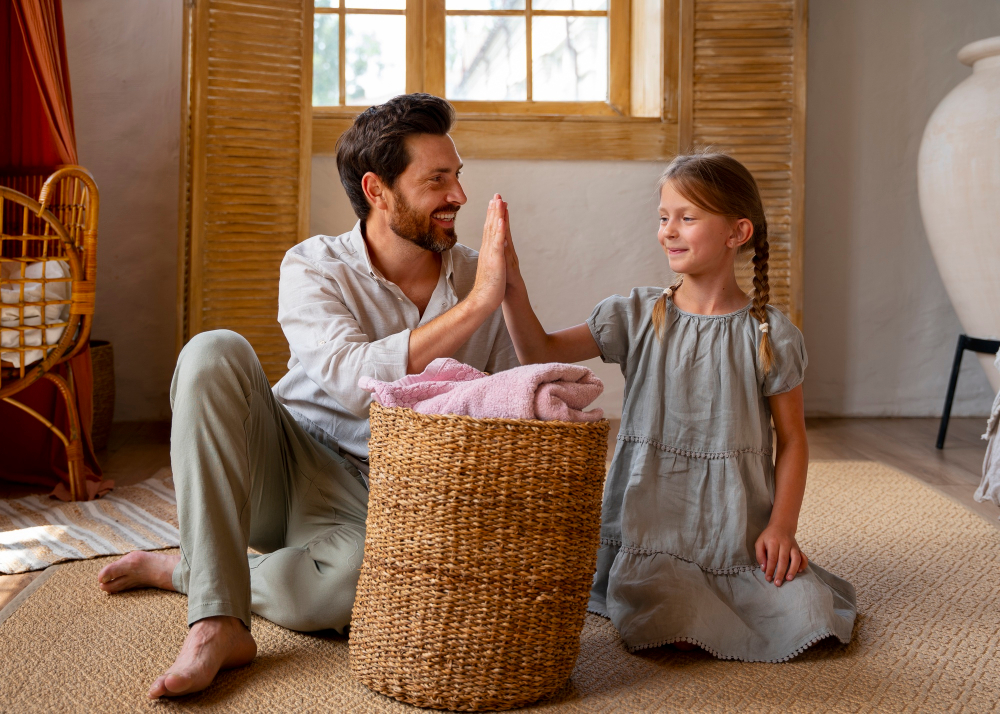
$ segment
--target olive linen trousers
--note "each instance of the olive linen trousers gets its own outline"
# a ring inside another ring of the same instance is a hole
[[[182,558],[173,572],[173,586],[188,597],[188,625],[209,616],[237,616],[249,629],[251,611],[289,629],[304,631],[333,629],[343,633],[350,620],[363,554],[368,494],[357,467],[307,433],[273,395],[261,365],[249,343],[235,332],[220,330],[197,334],[180,353],[171,386],[171,462],[177,499]],[[248,545],[263,554],[247,554]]]

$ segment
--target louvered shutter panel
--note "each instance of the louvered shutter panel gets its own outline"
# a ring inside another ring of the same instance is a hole
[[[185,19],[184,102],[182,133],[182,161],[179,340],[182,344],[199,332],[222,328],[232,329],[250,340],[272,384],[285,373],[289,348],[276,320],[279,268],[283,253],[305,237],[308,226],[311,108],[312,0],[189,0]]]
[[[742,1],[722,2],[695,0],[693,23],[693,89],[691,139],[696,148],[710,147],[728,153],[743,162],[756,178],[761,191],[768,222],[770,245],[769,276],[771,302],[801,327],[802,301],[802,250],[804,175],[806,0]],[[738,269],[741,287],[751,289],[753,269],[747,262]]]

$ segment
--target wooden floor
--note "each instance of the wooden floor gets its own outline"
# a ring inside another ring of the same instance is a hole
[[[922,418],[896,419],[807,419],[811,460],[867,460],[878,461],[912,475],[982,516],[999,529],[999,509],[991,503],[978,504],[971,497],[979,483],[986,444],[980,437],[985,428],[985,419],[952,418],[945,449],[937,450],[934,446],[939,420]],[[98,455],[107,479],[114,479],[117,485],[128,485],[144,480],[169,464],[169,423],[115,423],[108,449]],[[38,573],[0,577],[0,609],[32,581]],[[10,498],[40,492],[39,489],[0,482],[0,498]],[[617,424],[613,424],[609,448],[613,448]]]

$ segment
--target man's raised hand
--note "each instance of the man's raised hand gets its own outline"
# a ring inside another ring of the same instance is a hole
[[[489,205],[484,228],[482,245],[479,254],[476,279],[472,294],[490,310],[494,310],[501,305],[506,289],[506,266],[505,245],[507,233],[507,205],[502,200],[499,194],[495,194]]]

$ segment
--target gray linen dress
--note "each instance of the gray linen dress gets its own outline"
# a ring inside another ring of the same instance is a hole
[[[605,488],[599,557],[588,609],[611,619],[629,649],[636,650],[682,641],[696,644],[719,658],[774,662],[788,660],[830,634],[849,643],[857,610],[853,585],[813,564],[779,588],[768,582],[755,557],[754,543],[769,521],[774,495],[771,416],[767,397],[791,390],[802,382],[807,361],[802,334],[780,311],[768,306],[769,334],[775,359],[771,372],[765,376],[756,368],[760,332],[747,307],[728,315],[708,316],[682,312],[668,299],[662,342],[656,336],[650,316],[662,288],[634,288],[629,297],[611,296],[598,305],[587,322],[606,362],[619,363],[626,380],[621,429]]]

